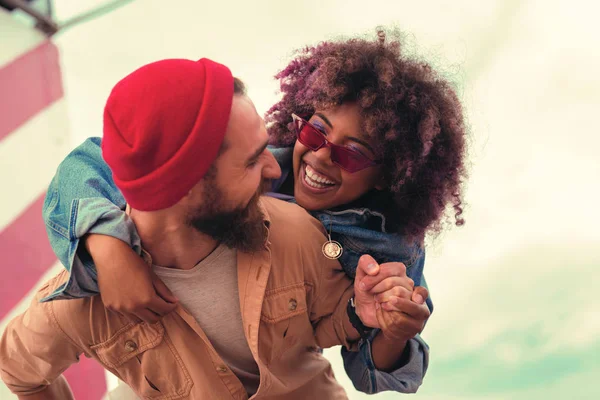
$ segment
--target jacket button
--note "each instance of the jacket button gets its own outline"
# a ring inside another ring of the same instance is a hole
[[[125,349],[130,352],[131,352],[135,351],[138,347],[136,343],[135,342],[131,340],[127,340],[125,343]]]
[[[222,373],[227,372],[227,368],[224,366],[219,366],[216,368],[218,372]]]
[[[297,300],[292,298],[292,299],[289,300],[288,307],[289,310],[292,311],[296,310],[297,306]]]

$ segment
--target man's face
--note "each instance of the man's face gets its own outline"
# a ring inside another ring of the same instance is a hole
[[[258,200],[262,190],[270,180],[279,178],[281,170],[271,153],[266,150],[268,138],[264,122],[257,113],[251,100],[247,96],[234,95],[231,113],[224,141],[225,148],[213,165],[210,171],[199,184],[199,196],[192,207],[189,217],[189,223],[198,230],[231,247],[246,251],[255,251],[264,244],[265,234],[262,215],[258,206]]]

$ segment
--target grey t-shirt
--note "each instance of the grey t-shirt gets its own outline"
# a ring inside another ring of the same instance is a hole
[[[183,270],[152,265],[156,273],[179,300],[181,304],[197,321],[224,362],[228,364],[232,372],[239,378],[249,395],[254,394],[258,388],[259,382],[259,370],[248,345],[244,334],[240,307],[237,274],[237,252],[222,245],[217,248],[207,257],[190,270]]]

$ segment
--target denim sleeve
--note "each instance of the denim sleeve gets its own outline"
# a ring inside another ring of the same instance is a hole
[[[129,244],[139,253],[141,252],[140,240],[134,225],[123,210],[126,204],[122,195],[116,187],[110,170],[102,158],[99,138],[90,138],[70,153],[60,165],[49,187],[43,207],[43,216],[51,246],[57,257],[69,273],[69,280],[42,301],[88,297],[99,293],[96,269],[84,246],[79,246],[81,238],[90,233],[104,234],[115,237]]]
[[[418,249],[417,255],[411,264],[407,264],[407,276],[413,280],[416,286],[421,286],[425,288],[429,291],[429,289],[425,279],[424,273],[425,253],[424,249]],[[433,313],[434,307],[432,301],[431,296],[428,296],[426,303],[431,313]]]
[[[372,394],[384,391],[394,391],[404,393],[415,393],[422,383],[428,367],[429,353],[429,347],[421,337],[417,336],[408,342],[408,355],[406,364],[391,372],[384,372],[376,369],[371,354],[371,343],[378,330],[376,330],[371,337],[360,344],[358,353],[342,349],[341,353],[343,358],[346,372],[356,389],[367,394]],[[405,246],[391,247],[394,239],[391,235],[380,235],[378,243],[372,243],[366,238],[362,238],[360,245],[365,247],[353,251],[348,247],[345,263],[354,266],[358,265],[358,258],[363,254],[371,254],[380,262],[400,261],[405,263],[407,267],[407,275],[418,285],[428,288],[423,274],[425,259],[425,251],[421,248],[409,249]],[[429,297],[425,302],[432,313],[433,305]]]
[[[408,360],[406,364],[391,372],[384,372],[375,368],[371,352],[372,341],[379,331],[375,330],[367,340],[361,341],[358,352],[351,352],[342,347],[342,355],[346,372],[356,390],[369,394],[373,394],[385,391],[393,391],[403,393],[416,393],[422,382],[429,363],[429,348],[419,335],[407,342],[407,356]]]

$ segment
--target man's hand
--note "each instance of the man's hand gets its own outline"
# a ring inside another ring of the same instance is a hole
[[[135,321],[141,320],[150,323],[155,323],[163,316],[174,310],[177,305],[177,299],[151,269],[149,265],[125,243],[115,238],[102,235],[91,235],[87,238],[86,246],[94,261],[98,272],[98,282],[102,299],[106,308],[119,313]]]
[[[359,260],[354,284],[356,312],[364,325],[375,328],[380,328],[380,322],[377,317],[377,308],[379,304],[395,298],[402,298],[410,300],[413,292],[414,282],[406,274],[406,268],[403,263],[395,262],[386,263],[379,265],[370,255],[363,255]]]

